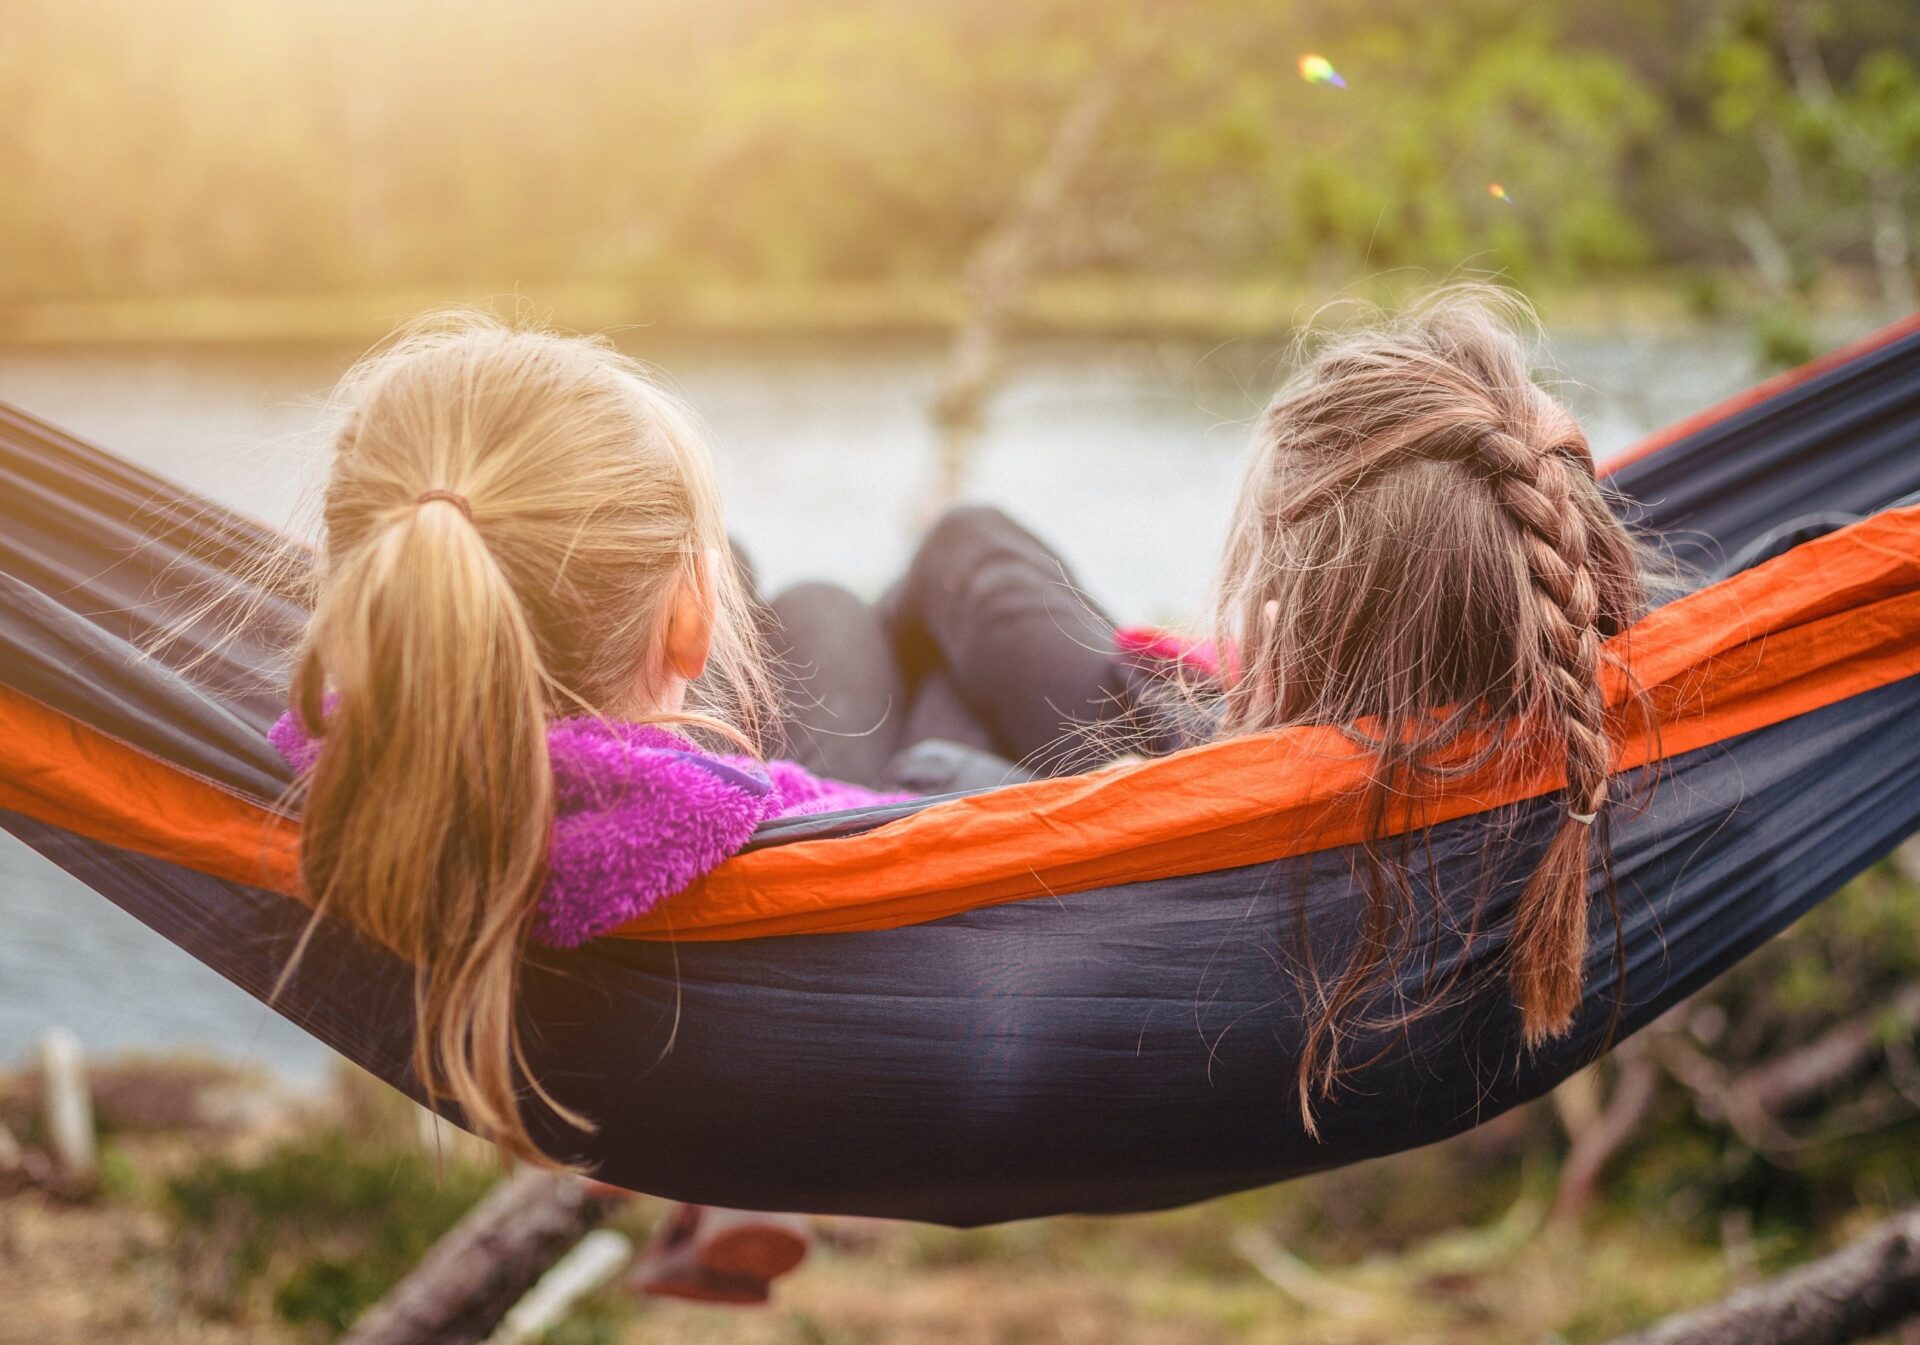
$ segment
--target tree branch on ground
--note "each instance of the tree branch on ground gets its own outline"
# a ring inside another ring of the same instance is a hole
[[[1292,1253],[1266,1231],[1250,1227],[1241,1229],[1233,1240],[1234,1249],[1266,1280],[1298,1303],[1316,1312],[1335,1317],[1354,1317],[1367,1314],[1374,1306],[1370,1296],[1330,1281],[1315,1268]]]
[[[567,1173],[526,1167],[500,1183],[434,1246],[409,1275],[363,1316],[342,1340],[342,1345],[475,1345],[487,1339],[507,1314],[555,1263],[596,1226],[622,1197]]]
[[[1649,1047],[1663,1068],[1693,1094],[1703,1117],[1729,1125],[1749,1147],[1781,1160],[1813,1144],[1883,1126],[1893,1117],[1878,1108],[1857,1108],[1851,1113],[1829,1113],[1829,1123],[1817,1136],[1801,1137],[1787,1130],[1779,1120],[1826,1098],[1858,1077],[1883,1053],[1890,1037],[1910,1036],[1920,1029],[1920,984],[1909,984],[1875,1008],[1837,1024],[1810,1042],[1737,1076],[1693,1047],[1680,1033],[1649,1033]]]
[[[1859,1239],[1840,1250],[1779,1277],[1736,1292],[1716,1305],[1672,1317],[1643,1331],[1619,1338],[1610,1345],[1844,1345],[1887,1331],[1920,1314],[1920,1208],[1886,1220]]]

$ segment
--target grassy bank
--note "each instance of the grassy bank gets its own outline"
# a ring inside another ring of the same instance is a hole
[[[948,332],[966,311],[961,284],[900,281],[879,284],[707,286],[677,292],[646,292],[614,284],[540,283],[430,287],[367,293],[194,295],[0,303],[0,345],[45,346],[171,343],[368,343],[415,313],[452,304],[480,304],[540,318],[573,330],[649,330],[678,335],[756,337],[934,335]],[[1101,275],[1060,276],[1037,284],[1026,297],[1017,320],[1023,334],[1095,338],[1133,337],[1203,340],[1285,337],[1331,300],[1352,299],[1385,303],[1432,280],[1395,273],[1345,286]],[[1640,276],[1617,284],[1529,289],[1550,328],[1663,329],[1751,315],[1765,308],[1736,274],[1688,272]],[[1840,276],[1807,303],[1811,313],[1858,313],[1865,305],[1864,292],[1853,279]]]
[[[1231,1342],[1427,1345],[1534,1345],[1543,1339],[1595,1340],[1723,1291],[1729,1266],[1719,1250],[1669,1230],[1648,1234],[1614,1217],[1541,1236],[1552,1173],[1522,1159],[1548,1122],[1538,1111],[1425,1153],[1187,1210],[1125,1219],[1057,1219],[963,1233],[863,1220],[821,1220],[816,1252],[764,1310],[702,1308],[603,1291],[548,1337],[556,1345],[976,1345],[1227,1345]],[[111,1127],[107,1193],[86,1205],[28,1192],[0,1198],[0,1340],[55,1345],[246,1341],[300,1345],[328,1339],[389,1287],[493,1180],[493,1166],[467,1150],[433,1153],[401,1105],[351,1081],[328,1109],[271,1128]],[[637,1199],[615,1221],[638,1241],[667,1206]],[[1327,1263],[1314,1270],[1288,1247]]]

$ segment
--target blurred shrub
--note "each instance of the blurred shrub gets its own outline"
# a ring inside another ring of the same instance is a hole
[[[209,1156],[167,1184],[165,1206],[180,1228],[179,1251],[203,1311],[237,1319],[249,1315],[264,1294],[283,1321],[339,1331],[390,1288],[485,1192],[498,1174],[483,1167],[445,1160],[401,1144],[328,1127],[287,1141],[252,1161]]]
[[[1803,309],[1789,304],[1776,304],[1762,310],[1753,320],[1752,337],[1756,357],[1765,368],[1786,369],[1805,363],[1814,358],[1819,349],[1810,321]]]

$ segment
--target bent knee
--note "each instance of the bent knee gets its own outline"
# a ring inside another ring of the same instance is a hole
[[[967,504],[948,508],[926,532],[916,554],[912,568],[920,571],[957,566],[965,570],[972,569],[985,556],[1020,546],[1029,534],[1000,507],[981,504]]]

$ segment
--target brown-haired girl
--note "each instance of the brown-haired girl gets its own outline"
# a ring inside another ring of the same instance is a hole
[[[1389,982],[1416,935],[1410,848],[1386,839],[1413,800],[1476,768],[1531,777],[1544,765],[1566,778],[1563,809],[1516,902],[1509,942],[1511,990],[1533,1044],[1566,1030],[1579,1001],[1588,936],[1588,879],[1601,854],[1618,736],[1601,689],[1609,639],[1627,629],[1647,606],[1640,551],[1610,507],[1585,436],[1567,408],[1535,383],[1519,337],[1517,305],[1492,291],[1449,290],[1399,319],[1338,338],[1263,413],[1219,570],[1215,639],[1207,649],[1177,649],[1125,636],[1126,658],[1098,656],[1102,620],[1068,584],[1060,562],[1004,517],[977,510],[948,520],[928,541],[903,588],[900,619],[911,643],[931,645],[980,719],[996,725],[1048,705],[1051,733],[1112,742],[1115,721],[1150,721],[1152,746],[1307,724],[1346,725],[1373,759],[1369,800],[1376,833],[1360,871],[1364,909],[1354,955],[1307,988],[1308,1038],[1299,1076],[1303,1108],[1333,1086],[1348,1020]],[[1203,721],[1168,722],[1138,671],[1168,652],[1212,670],[1209,649],[1226,651]],[[1043,731],[1028,726],[1024,740],[1002,732],[996,744],[1014,756],[1032,751]],[[993,612],[1037,612],[1027,622],[995,623]]]
[[[1531,1045],[1567,1030],[1580,1000],[1589,933],[1588,894],[1620,742],[1601,685],[1610,639],[1628,629],[1648,605],[1640,550],[1608,503],[1585,434],[1566,408],[1534,382],[1508,303],[1483,291],[1448,292],[1400,321],[1337,341],[1264,414],[1219,574],[1217,646],[1237,650],[1237,674],[1225,685],[1220,733],[1241,734],[1303,722],[1355,726],[1373,755],[1372,812],[1382,824],[1415,799],[1474,769],[1529,776],[1543,763],[1566,780],[1560,817],[1513,907],[1509,981]],[[1301,1075],[1303,1095],[1331,1087],[1342,1017],[1386,977],[1406,944],[1404,849],[1375,846],[1358,953],[1319,995]]]

